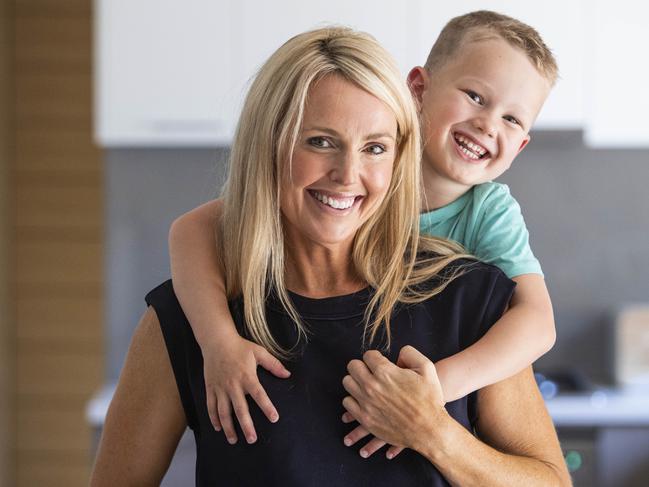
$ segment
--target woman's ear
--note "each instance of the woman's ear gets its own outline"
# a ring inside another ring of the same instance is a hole
[[[423,96],[429,84],[429,75],[425,68],[416,65],[409,73],[407,77],[407,82],[413,97],[417,104],[418,109],[421,109]]]

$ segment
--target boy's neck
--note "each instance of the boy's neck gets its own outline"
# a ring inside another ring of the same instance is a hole
[[[427,164],[423,161],[422,166],[423,192],[422,211],[432,211],[443,207],[451,203],[459,198],[472,188],[472,186],[451,181],[439,175]]]

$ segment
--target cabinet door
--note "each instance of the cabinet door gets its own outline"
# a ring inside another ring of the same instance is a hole
[[[212,145],[229,142],[241,89],[232,79],[238,80],[239,56],[238,28],[232,21],[233,0],[96,0],[96,104],[95,133],[100,144],[112,146],[149,145]]]
[[[442,28],[451,18],[471,11],[484,9],[491,10],[516,18],[534,27],[540,34],[556,56],[560,72],[560,78],[544,106],[534,127],[536,129],[580,129],[583,125],[584,42],[585,16],[586,2],[580,0],[537,2],[522,2],[518,0],[464,0],[460,2],[435,2],[428,0],[418,0],[407,4],[420,11],[416,19],[418,23],[417,29],[420,33],[419,42],[415,48],[418,64],[424,64],[429,51]]]
[[[323,2],[312,0],[277,0],[270,2],[261,2],[257,0],[241,0],[242,20],[242,60],[253,72],[284,42],[300,32],[330,24],[341,24],[370,33],[395,57],[404,76],[411,64],[410,59],[413,45],[416,39],[409,26],[409,11],[404,8],[404,4],[390,0],[330,0]]]
[[[646,90],[649,85],[649,65],[646,57],[649,46],[649,7],[647,3],[628,0],[619,0],[613,3],[600,0],[595,0],[590,3],[588,14],[587,46],[587,78],[589,82],[587,93],[585,139],[587,144],[594,147],[628,147],[645,148],[649,147],[649,97]]]
[[[231,141],[242,101],[250,79],[268,56],[290,37],[305,30],[329,23],[345,24],[371,33],[397,57],[404,74],[411,63],[415,35],[406,23],[412,12],[392,0],[330,0],[326,5],[316,0],[280,0],[269,2],[254,0],[96,0],[97,35],[96,50],[96,104],[95,133],[100,144],[108,146],[228,145]]]

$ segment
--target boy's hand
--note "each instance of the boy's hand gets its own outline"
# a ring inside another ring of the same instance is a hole
[[[260,365],[278,378],[288,378],[290,373],[281,362],[262,347],[237,335],[228,339],[226,345],[222,340],[217,346],[201,348],[204,358],[204,372],[208,411],[211,422],[217,431],[223,429],[229,444],[237,443],[237,438],[232,417],[232,409],[238,420],[247,442],[254,443],[257,437],[245,397],[248,393],[254,400],[269,420],[274,423],[279,419],[279,415],[259,381],[256,367]]]
[[[360,440],[371,434],[370,432],[361,425],[359,425],[344,437],[344,444],[347,446],[351,446]],[[386,442],[376,437],[374,437],[360,449],[360,454],[363,458],[367,458],[387,444]],[[405,448],[391,445],[386,452],[386,456],[388,459],[392,459],[398,455]],[[342,421],[345,423],[350,423],[357,420],[347,411],[342,415]]]

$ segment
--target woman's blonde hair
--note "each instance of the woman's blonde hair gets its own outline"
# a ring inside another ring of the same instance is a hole
[[[303,33],[292,38],[279,48],[260,69],[248,92],[232,145],[229,173],[223,194],[224,204],[218,241],[225,271],[226,292],[229,298],[242,297],[246,329],[251,338],[277,356],[286,357],[291,353],[275,341],[265,319],[265,305],[270,291],[274,292],[296,324],[299,338],[306,338],[306,330],[291,302],[285,286],[285,247],[279,203],[283,170],[290,170],[292,153],[300,132],[309,90],[317,80],[329,75],[335,75],[355,84],[382,101],[393,111],[397,122],[397,149],[390,186],[382,203],[358,231],[354,240],[352,259],[356,272],[374,291],[365,315],[366,337],[371,342],[384,323],[388,347],[390,340],[390,316],[396,303],[417,301],[438,293],[449,280],[444,278],[438,286],[423,292],[417,285],[440,271],[459,256],[460,248],[444,240],[429,238],[420,241],[418,223],[420,204],[420,143],[417,113],[413,100],[391,56],[368,34],[341,27],[328,27]],[[417,260],[417,250],[431,251],[426,260]]]

